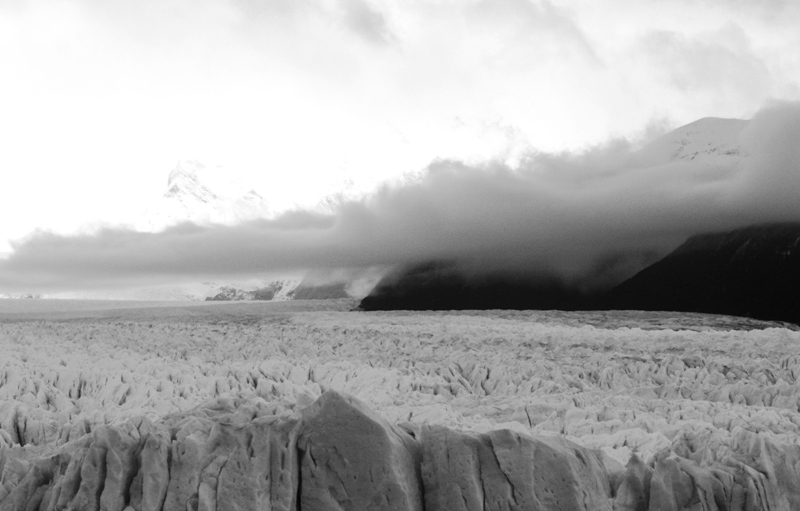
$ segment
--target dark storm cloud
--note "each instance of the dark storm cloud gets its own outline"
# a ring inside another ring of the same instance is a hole
[[[470,165],[454,161],[436,161],[417,179],[396,187],[384,187],[365,200],[345,203],[330,217],[306,211],[290,212],[276,219],[250,222],[234,226],[202,226],[183,224],[158,233],[141,233],[123,229],[104,229],[91,235],[65,236],[39,232],[15,244],[13,255],[0,263],[0,290],[58,289],[184,280],[204,276],[254,275],[282,270],[372,267],[439,259],[456,259],[475,266],[501,268],[523,272],[549,272],[569,278],[582,274],[607,256],[627,251],[668,251],[693,233],[773,220],[800,219],[800,103],[775,103],[761,110],[750,123],[727,123],[744,158],[703,161],[703,155],[671,160],[671,150],[682,145],[649,146],[637,151],[634,144],[621,140],[578,154],[532,154],[515,168],[497,163]]]

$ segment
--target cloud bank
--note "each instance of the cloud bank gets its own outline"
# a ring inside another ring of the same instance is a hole
[[[668,117],[675,126],[702,116],[751,117],[767,97],[800,100],[800,3],[792,1],[586,0],[113,0],[1,0],[0,5],[0,125],[2,184],[0,188],[0,252],[6,250],[5,242],[41,227],[67,232],[96,221],[130,222],[163,185],[164,175],[178,159],[194,158],[248,171],[254,187],[278,210],[313,199],[347,178],[363,189],[439,158],[475,162],[498,156],[512,140],[519,146],[505,161],[515,167],[520,150],[532,147],[554,152],[599,143],[611,136],[628,135],[652,118]]]
[[[767,104],[748,122],[705,119],[643,146],[633,141],[616,140],[581,153],[528,153],[516,167],[493,161],[475,165],[449,160],[434,162],[415,178],[398,185],[386,185],[364,200],[343,203],[333,215],[298,210],[272,220],[253,221],[233,226],[178,225],[159,233],[142,233],[120,228],[105,228],[91,235],[65,236],[39,231],[15,243],[13,253],[0,263],[0,290],[8,292],[89,288],[186,281],[190,279],[252,276],[289,270],[388,267],[431,260],[456,260],[475,267],[499,269],[520,273],[547,273],[573,280],[611,255],[634,251],[667,252],[692,234],[762,222],[800,219],[800,102]],[[681,136],[700,140],[697,152]]]

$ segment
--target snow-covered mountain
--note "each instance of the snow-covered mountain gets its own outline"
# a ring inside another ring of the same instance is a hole
[[[229,224],[270,216],[272,212],[265,199],[254,190],[244,184],[242,178],[220,166],[207,166],[195,160],[181,160],[169,174],[166,191],[162,197],[148,208],[142,217],[135,225],[138,230],[154,232],[175,224],[186,221],[202,224],[218,223]]]
[[[236,174],[220,166],[209,166],[193,160],[182,160],[169,174],[165,193],[147,209],[135,226],[138,230],[155,232],[184,221],[202,224],[232,224],[257,218],[269,218],[281,213],[271,208],[265,199]],[[701,119],[676,129],[631,154],[632,166],[641,168],[678,163],[686,165],[685,170],[698,175],[711,176],[727,172],[739,165],[749,157],[740,140],[741,133],[749,125],[747,120],[712,118]],[[190,289],[184,286],[155,289],[136,290],[136,298],[145,299],[153,293],[160,299],[202,299],[218,297],[222,299],[249,299],[271,295],[273,300],[292,299],[305,278],[303,274],[267,276],[246,282],[223,282],[192,284]],[[360,199],[365,195],[350,181],[346,179],[309,209],[333,215],[342,203]],[[413,182],[422,177],[418,175],[408,175],[398,182]]]
[[[345,179],[335,185],[334,190],[326,195],[310,208],[314,211],[325,214],[335,214],[341,205],[346,203],[363,199],[366,194],[363,190],[358,189],[355,184],[351,179]]]
[[[712,167],[716,168],[736,166],[744,158],[748,157],[747,151],[742,148],[739,138],[741,133],[748,125],[748,120],[706,117],[680,127],[666,134],[644,147],[640,153],[646,163],[652,164],[667,163],[677,161],[690,162],[701,167]]]
[[[515,279],[506,275],[466,273],[462,271],[451,261],[428,261],[399,268],[385,276],[361,302],[360,307],[366,310],[393,310],[500,309],[554,309],[575,310],[600,309],[607,307],[603,293],[656,262],[662,255],[655,251],[633,251],[615,255],[607,260],[597,260],[595,267],[575,282],[563,282],[558,277],[542,278],[538,281]],[[668,166],[684,170],[696,176],[711,177],[719,176],[733,171],[750,157],[741,140],[741,134],[751,121],[708,117],[677,128],[630,154],[629,164],[634,168],[646,169],[651,167]],[[634,300],[625,302],[625,308],[637,308]],[[408,182],[414,182],[416,176],[408,175]]]
[[[243,177],[220,166],[209,166],[195,160],[181,160],[169,174],[165,193],[146,209],[134,226],[138,231],[157,232],[182,222],[191,222],[202,225],[213,224],[231,225],[244,221],[275,216],[276,212],[271,209],[264,198],[244,181]],[[346,290],[348,282],[338,280],[310,279],[302,271],[258,276],[245,280],[209,281],[160,286],[145,286],[139,288],[51,293],[40,296],[48,298],[166,300],[264,300],[281,301],[297,299],[342,298],[349,296]],[[348,200],[353,192],[346,186],[341,192],[333,193],[320,201],[317,211],[331,213],[341,201]]]
[[[209,283],[203,299],[210,301],[233,301],[254,300],[281,301],[292,300],[295,291],[303,281],[303,274],[295,275],[280,275],[253,281],[241,282]]]

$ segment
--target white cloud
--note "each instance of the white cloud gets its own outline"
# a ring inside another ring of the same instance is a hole
[[[381,189],[368,199],[344,203],[333,216],[297,211],[274,220],[249,222],[234,226],[202,227],[186,224],[155,234],[108,228],[92,235],[64,236],[40,232],[16,244],[14,253],[0,264],[0,286],[8,291],[125,285],[227,276],[248,276],[289,270],[373,267],[440,259],[453,259],[484,268],[497,267],[524,273],[550,272],[568,279],[583,274],[605,257],[627,251],[668,251],[691,234],[767,221],[799,220],[800,162],[797,135],[800,124],[800,103],[773,103],[761,110],[751,122],[729,125],[733,143],[749,156],[728,161],[728,167],[708,166],[691,158],[670,160],[670,153],[648,147],[640,151],[636,141],[617,140],[585,152],[554,154],[531,153],[515,168],[496,161],[473,166],[452,160],[433,163],[419,179]]]
[[[387,21],[384,15],[373,6],[364,0],[342,0],[341,5],[346,25],[361,37],[370,42],[380,44],[390,44],[395,38],[390,29]]]
[[[629,137],[653,119],[666,119],[675,126],[705,116],[749,116],[768,98],[800,99],[799,12],[793,2],[640,2],[621,0],[606,2],[510,0],[484,1],[254,0],[172,0],[166,1],[20,0],[0,3],[0,138],[4,143],[0,164],[5,184],[0,189],[0,239],[20,236],[38,226],[66,231],[83,222],[127,220],[158,193],[176,160],[191,157],[249,171],[257,188],[278,207],[324,194],[329,184],[348,178],[367,188],[386,178],[418,170],[439,157],[475,162],[501,156],[513,164],[528,147],[549,151],[586,147],[614,137]]]

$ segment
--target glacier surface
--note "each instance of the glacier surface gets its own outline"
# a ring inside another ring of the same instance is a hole
[[[726,509],[800,509],[800,420],[797,379],[800,375],[800,332],[736,318],[615,312],[580,313],[491,311],[452,313],[358,313],[288,302],[146,308],[23,315],[3,313],[0,335],[0,509],[530,509]]]

